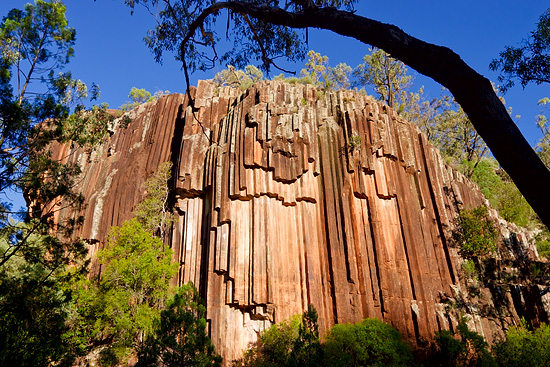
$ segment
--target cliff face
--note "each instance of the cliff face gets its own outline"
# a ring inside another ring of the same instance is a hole
[[[522,315],[535,322],[547,321],[549,295],[542,295],[537,285],[478,284],[476,292],[469,292],[472,282],[463,275],[461,258],[451,239],[458,210],[479,206],[485,202],[478,188],[448,166],[418,129],[372,98],[348,91],[320,93],[310,86],[292,85],[274,81],[259,83],[244,92],[203,81],[192,92],[198,110],[193,113],[185,95],[171,95],[141,106],[130,113],[132,121],[126,129],[115,129],[111,139],[91,153],[60,146],[54,154],[79,162],[83,170],[80,187],[88,203],[80,236],[92,241],[92,256],[101,245],[110,227],[130,218],[132,210],[144,195],[143,183],[162,162],[171,160],[174,164],[173,191],[176,219],[166,241],[171,244],[180,267],[175,284],[194,282],[206,302],[210,334],[219,352],[230,362],[254,341],[262,329],[302,312],[312,303],[318,311],[321,334],[335,323],[355,322],[367,317],[377,317],[395,326],[410,342],[420,344],[432,338],[436,330],[453,328],[460,313],[472,314],[470,325],[490,341]],[[491,211],[503,234],[493,273],[520,267],[526,259],[537,257],[523,232],[501,220]]]

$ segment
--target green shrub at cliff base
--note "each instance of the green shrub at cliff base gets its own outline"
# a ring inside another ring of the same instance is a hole
[[[504,367],[522,366],[527,367],[539,367],[550,366],[550,326],[543,324],[537,329],[533,331],[528,329],[524,319],[520,325],[511,327],[506,334],[506,339],[502,342],[495,345],[493,349],[499,366]]]
[[[243,358],[234,362],[234,367],[260,367],[283,366],[323,366],[323,352],[318,335],[317,316],[316,310],[310,305],[304,315],[295,315],[289,320],[273,325],[262,333],[256,346],[245,352]]]
[[[287,366],[289,361],[290,354],[295,341],[298,337],[299,331],[299,325],[301,321],[301,316],[295,315],[289,320],[273,325],[262,333],[257,344],[250,349],[246,351],[243,357],[234,363],[234,367],[257,367],[280,366]]]
[[[461,255],[465,258],[469,259],[475,257],[481,257],[489,255],[497,249],[497,231],[493,222],[489,216],[487,207],[481,206],[471,210],[462,211],[458,217],[456,234],[460,249]]]
[[[155,323],[154,333],[150,334],[138,351],[139,360],[135,367],[158,366],[166,367],[187,366],[205,367],[209,366],[220,367],[222,359],[215,351],[214,346],[207,334],[207,326],[205,318],[206,309],[199,299],[198,293],[191,282],[178,289],[173,299],[169,300],[167,309],[161,312],[160,320]]]
[[[337,324],[328,332],[324,346],[325,356],[325,365],[337,367],[352,366],[408,366],[412,364],[413,360],[410,346],[402,340],[400,333],[389,325],[377,319],[366,319],[361,322],[354,324]]]
[[[425,363],[426,366],[440,367],[498,367],[495,361],[488,349],[488,345],[482,336],[468,328],[465,318],[462,318],[457,327],[456,333],[446,330],[436,333],[434,340],[436,344],[436,350]]]

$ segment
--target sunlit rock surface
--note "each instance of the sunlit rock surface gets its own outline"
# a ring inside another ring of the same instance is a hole
[[[448,166],[418,129],[372,98],[352,91],[321,92],[310,86],[273,81],[260,83],[244,91],[202,81],[191,92],[195,99],[194,113],[186,95],[171,95],[143,105],[128,113],[132,121],[126,129],[116,128],[108,141],[90,153],[63,146],[54,154],[79,163],[83,171],[78,184],[88,203],[80,236],[89,240],[92,257],[103,244],[110,227],[131,218],[133,209],[145,194],[143,184],[162,162],[173,161],[172,199],[177,217],[165,242],[171,245],[180,268],[174,284],[195,283],[206,303],[210,336],[227,363],[239,356],[267,326],[303,312],[312,303],[318,311],[321,334],[335,323],[356,322],[368,317],[377,317],[393,325],[413,344],[423,346],[437,330],[455,327],[460,313],[471,314],[470,325],[491,341],[523,316],[535,323],[548,320],[549,296],[537,285],[516,282],[510,286],[499,281],[499,272],[520,272],[525,261],[538,255],[524,232],[495,217],[505,238],[494,261],[495,280],[484,286],[464,275],[461,259],[451,237],[458,211],[486,203],[477,187]],[[96,260],[93,271],[100,272]],[[62,216],[74,215],[62,210]]]

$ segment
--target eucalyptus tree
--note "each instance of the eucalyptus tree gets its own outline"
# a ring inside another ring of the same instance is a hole
[[[382,50],[376,49],[369,54],[365,55],[363,59],[364,63],[357,66],[354,71],[354,75],[357,79],[357,85],[360,86],[368,85],[372,86],[379,99],[383,101],[390,107],[399,112],[403,111],[407,104],[408,90],[412,84],[412,76],[408,74],[406,66],[400,61],[395,59]]]
[[[550,83],[550,7],[540,17],[535,30],[517,46],[506,46],[504,50],[500,53],[499,58],[493,60],[490,65],[491,69],[500,71],[501,73],[498,79],[502,84],[502,88],[507,89],[511,87],[515,84],[515,80],[518,79],[523,87],[532,82],[536,84],[546,83]]]
[[[217,62],[229,63],[237,67],[244,67],[250,59],[258,61],[264,69],[280,68],[274,61],[282,56],[292,61],[304,57],[308,28],[326,29],[381,49],[420,73],[432,78],[450,90],[501,165],[506,170],[543,222],[550,224],[550,195],[544,195],[550,185],[550,173],[523,136],[494,91],[491,83],[465,63],[458,55],[448,48],[427,43],[406,33],[398,27],[361,16],[352,11],[355,0],[313,0],[225,1],[221,2],[189,0],[124,0],[132,8],[139,4],[143,5],[156,15],[157,26],[147,34],[146,41],[160,62],[164,51],[175,52],[176,59],[180,60],[188,83],[190,72],[211,67]],[[218,53],[217,43],[219,39],[215,25],[224,9],[228,13],[227,26],[223,34],[234,42],[235,47],[224,53]]]
[[[27,4],[24,9],[13,9],[4,18],[0,26],[0,192],[6,196],[8,191],[25,192],[29,208],[14,212],[9,201],[2,202],[0,208],[0,233],[10,244],[0,255],[0,267],[13,256],[24,253],[26,240],[31,233],[48,233],[54,224],[58,235],[68,234],[77,223],[76,218],[54,223],[54,212],[63,206],[71,205],[77,210],[83,200],[73,189],[74,179],[80,171],[78,167],[53,158],[47,148],[54,142],[72,142],[85,146],[92,146],[106,134],[106,125],[111,119],[103,106],[94,106],[91,111],[85,109],[84,104],[88,97],[92,100],[98,97],[99,90],[95,85],[90,89],[81,81],[72,77],[64,68],[74,54],[75,30],[69,26],[65,14],[66,9],[61,1],[36,0],[34,4]],[[16,226],[17,215],[28,222],[26,226]],[[64,252],[51,249],[53,254]],[[62,246],[61,241],[51,241]]]
[[[0,192],[2,198],[0,212],[0,365],[26,365],[44,366],[59,363],[69,354],[71,347],[63,335],[69,329],[66,323],[71,307],[71,282],[86,268],[86,248],[81,241],[71,241],[64,237],[79,223],[78,218],[69,218],[65,221],[54,221],[54,212],[64,205],[73,206],[77,211],[82,202],[81,196],[73,190],[74,180],[80,168],[53,158],[47,148],[55,142],[71,142],[89,147],[100,140],[106,131],[106,125],[110,118],[103,107],[94,107],[91,111],[84,108],[84,99],[97,96],[98,87],[87,88],[83,82],[74,78],[64,68],[74,54],[75,30],[69,26],[65,14],[65,6],[59,1],[37,0],[21,9],[12,9],[0,22]],[[9,196],[10,190],[25,194],[29,207],[14,211]]]

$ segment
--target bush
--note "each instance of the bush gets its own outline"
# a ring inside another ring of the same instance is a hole
[[[481,206],[472,210],[461,212],[458,219],[458,227],[456,231],[457,238],[460,246],[461,255],[465,258],[470,259],[474,257],[481,257],[489,255],[496,250],[497,231],[493,222],[488,214],[488,210],[486,206]]]
[[[457,333],[446,330],[436,333],[434,338],[436,345],[435,351],[426,363],[427,366],[464,367],[470,366],[483,367],[496,367],[497,365],[494,359],[488,351],[488,346],[483,337],[475,332],[469,330],[466,324],[466,320],[462,318],[457,327]]]
[[[325,352],[325,361],[327,366],[407,366],[411,364],[412,360],[412,355],[410,346],[403,341],[399,332],[389,325],[377,319],[365,319],[361,323],[351,324],[337,324],[328,332],[326,342],[324,346]]]
[[[550,366],[550,326],[543,324],[537,330],[533,331],[528,330],[527,325],[523,319],[521,325],[510,328],[506,334],[506,340],[494,346],[494,351],[498,365],[503,367],[522,366],[528,367],[533,366]]]
[[[168,367],[175,366],[205,366],[221,367],[222,358],[215,351],[214,346],[206,332],[207,325],[205,318],[206,309],[199,299],[198,293],[192,283],[190,283],[181,287],[169,303],[167,309],[161,312],[160,321],[156,324],[154,333],[148,337],[138,352],[139,360],[135,367],[156,366]]]
[[[242,358],[234,363],[234,367],[257,367],[286,366],[323,366],[323,351],[319,339],[317,321],[317,311],[310,305],[307,312],[302,316],[297,315],[288,320],[272,326],[262,333],[256,346],[246,352]]]

